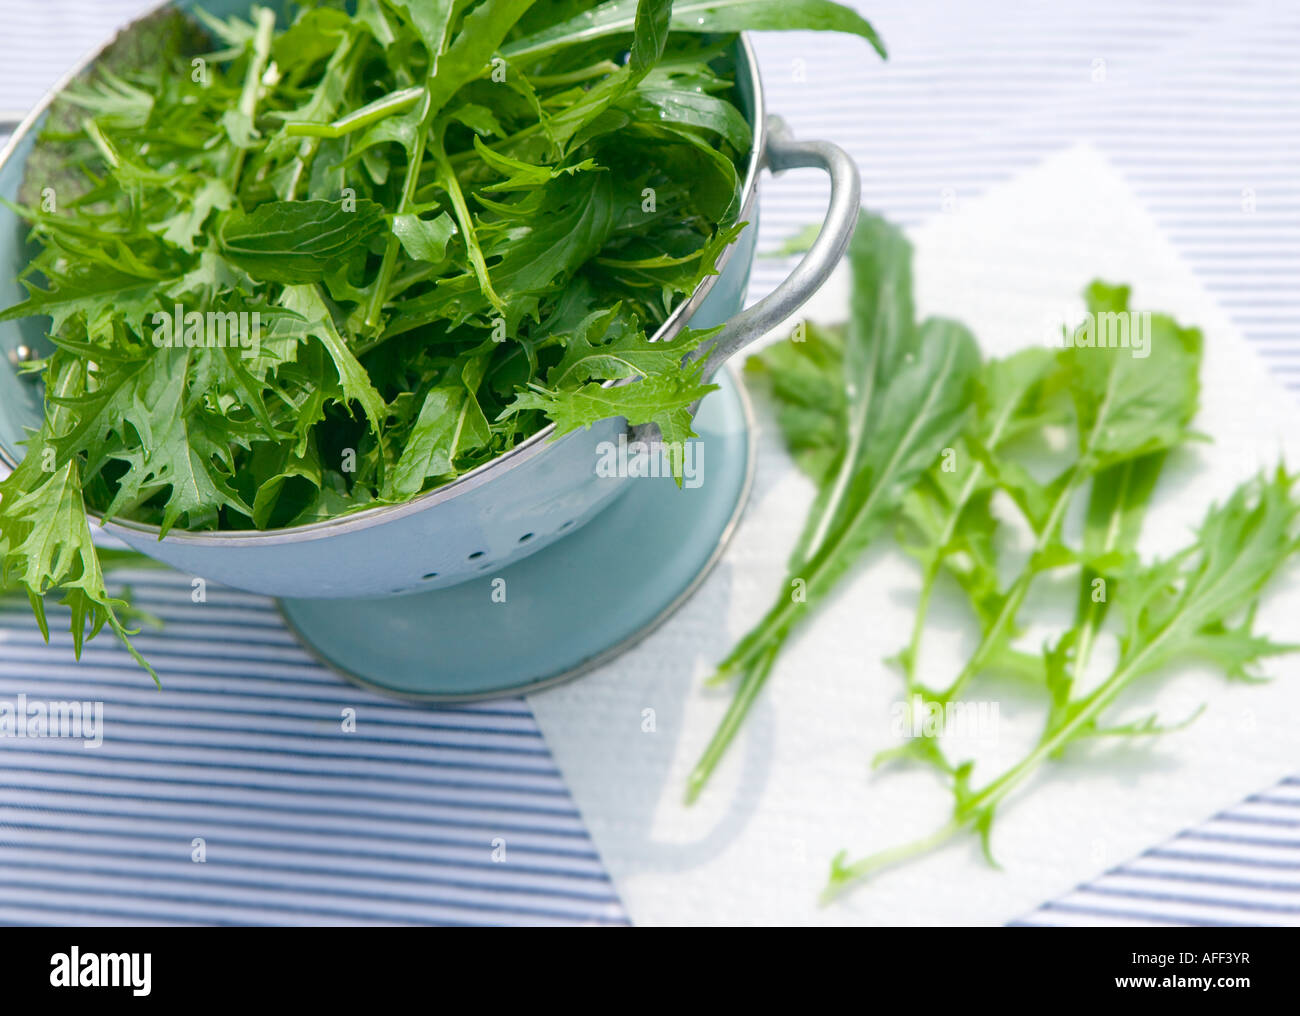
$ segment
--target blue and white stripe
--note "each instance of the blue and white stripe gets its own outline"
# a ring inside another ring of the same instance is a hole
[[[1016,923],[1042,925],[1129,925],[1133,924],[1266,925],[1300,926],[1300,779],[1290,778],[1253,797],[1044,906]]]
[[[88,646],[82,665],[72,665],[66,636],[44,647],[21,606],[0,610],[0,700],[18,694],[104,701],[106,743],[92,752],[72,743],[0,741],[0,920],[18,923],[623,923],[621,907],[526,705],[517,701],[429,711],[394,704],[342,684],[298,647],[263,598],[209,587],[207,604],[191,604],[189,578],[160,572],[131,575],[139,605],[167,620],[166,632],[141,636],[141,646],[168,675],[159,693],[107,639]],[[864,170],[864,202],[913,226],[1080,140],[1092,141],[1117,166],[1195,271],[1288,386],[1300,390],[1300,110],[1300,16],[1282,3],[1130,0],[952,4],[951,0],[857,0],[891,46],[892,60],[881,66],[857,40],[791,33],[756,38],[770,104],[800,136],[832,138],[850,150]],[[1022,919],[1033,924],[1300,924],[1300,781],[1292,778],[1140,856]],[[5,0],[6,33],[0,40],[0,123],[23,113],[70,64],[152,0]],[[770,248],[822,214],[826,190],[817,176],[794,174],[766,183],[759,245]],[[758,261],[753,296],[769,291],[790,267],[787,261]],[[357,709],[357,732],[341,732],[341,710]],[[189,859],[195,836],[208,844],[205,865]],[[505,863],[493,861],[493,840],[505,840]]]
[[[189,577],[169,572],[116,573],[131,585],[133,604],[167,623],[164,634],[141,634],[137,643],[167,677],[161,690],[123,662],[121,650],[106,640],[92,642],[75,665],[66,633],[44,646],[22,603],[0,611],[0,698],[103,702],[103,744],[91,750],[74,740],[0,738],[0,920],[17,922],[386,923],[623,923],[621,909],[535,723],[521,700],[438,710],[414,709],[343,684],[297,645],[265,598],[213,587],[195,604]],[[205,863],[192,861],[194,839],[204,840]],[[345,710],[353,711],[356,732],[344,732]]]

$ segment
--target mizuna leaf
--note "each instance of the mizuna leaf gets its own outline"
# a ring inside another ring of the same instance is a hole
[[[826,328],[804,321],[802,341],[777,343],[750,357],[744,365],[747,377],[766,386],[771,397],[786,448],[805,473],[820,486],[825,483],[843,451],[848,401],[842,376],[844,328]]]
[[[976,389],[976,410],[960,443],[931,468],[924,481],[914,489],[903,508],[910,530],[921,538],[909,547],[922,563],[922,584],[910,642],[900,656],[911,694],[915,690],[921,640],[931,596],[942,569],[947,566],[968,596],[983,626],[996,622],[999,579],[993,542],[998,528],[990,506],[998,485],[987,469],[989,458],[1005,444],[1058,418],[1045,394],[1056,364],[1046,349],[1027,349],[1006,358],[984,363]]]
[[[383,210],[377,203],[366,200],[359,201],[355,210],[346,210],[342,203],[314,200],[267,202],[248,213],[238,210],[224,218],[220,228],[220,247],[225,259],[245,271],[256,280],[291,285],[319,282],[342,261],[365,253],[366,245],[383,229]]]
[[[466,454],[487,445],[491,439],[491,429],[476,396],[481,376],[481,364],[472,361],[458,372],[453,372],[447,383],[431,389],[426,396],[410,438],[394,471],[390,496],[401,499],[418,492],[430,477],[453,477],[458,473],[457,461]]]
[[[602,318],[585,322],[570,341],[573,352],[566,365],[562,360],[557,378],[564,386],[551,389],[535,384],[531,390],[518,395],[507,414],[540,411],[557,426],[557,437],[572,430],[585,429],[609,417],[621,417],[633,426],[655,424],[663,441],[670,448],[679,447],[695,433],[691,425],[693,405],[718,386],[702,381],[703,360],[682,361],[715,334],[716,330],[684,330],[673,342],[650,343],[632,327],[609,339],[608,346],[592,345],[590,338],[608,327]],[[638,378],[630,383],[609,385],[584,380],[605,366],[618,378]],[[675,478],[681,484],[682,459],[672,457]]]
[[[436,115],[460,88],[484,72],[515,24],[536,0],[484,0],[465,16],[461,29],[438,63],[436,71],[425,84],[429,97],[426,116]]]
[[[446,212],[432,220],[424,220],[411,213],[394,216],[391,230],[398,238],[407,254],[414,260],[436,264],[441,263],[445,257],[448,243],[456,232],[456,226]]]
[[[651,377],[626,385],[607,387],[596,384],[586,384],[574,390],[556,391],[542,388],[520,394],[513,406],[513,411],[538,410],[556,424],[558,435],[577,429],[585,429],[600,421],[614,417],[623,417],[630,425],[666,422],[671,434],[692,436],[688,407],[717,387],[688,378]]]
[[[65,412],[57,407],[46,421],[45,428],[28,443],[28,454],[8,477],[0,481],[0,585],[16,584],[26,593],[44,638],[50,637],[42,598],[53,589],[63,590],[63,604],[68,607],[75,655],[79,658],[85,638],[94,637],[107,622],[135,659],[157,682],[158,676],[130,642],[129,633],[117,616],[127,605],[107,592],[97,551],[91,538],[79,472],[75,460],[54,461],[54,468],[47,471],[50,428],[61,426]],[[67,396],[85,379],[81,365],[63,362],[52,376],[56,395]]]
[[[954,809],[951,820],[930,836],[849,863],[842,854],[834,860],[825,896],[830,897],[889,866],[933,850],[962,833],[977,833],[988,852],[990,831],[998,808],[1049,760],[1059,757],[1071,744],[1101,735],[1148,736],[1178,729],[1182,724],[1166,727],[1150,716],[1131,723],[1102,723],[1104,717],[1124,691],[1143,678],[1152,678],[1179,657],[1202,657],[1225,667],[1230,678],[1246,676],[1246,668],[1263,657],[1295,650],[1252,633],[1254,605],[1269,582],[1287,566],[1300,545],[1300,502],[1296,495],[1296,478],[1279,467],[1272,475],[1262,475],[1239,486],[1224,503],[1210,508],[1193,542],[1173,558],[1150,566],[1136,577],[1123,601],[1127,627],[1119,660],[1109,676],[1088,693],[1056,703],[1036,744],[1025,756],[979,788],[971,787],[968,766],[953,783]]]
[[[804,30],[844,32],[858,35],[867,40],[882,58],[886,55],[883,43],[869,24],[851,9],[825,0],[676,0],[672,5],[671,31],[708,33],[747,30]],[[537,61],[570,46],[607,36],[628,32],[633,28],[637,10],[636,0],[610,0],[567,21],[525,38],[511,42],[502,52],[512,60]]]
[[[1037,534],[1026,565],[1012,581],[967,663],[947,686],[927,693],[935,702],[950,702],[986,667],[992,655],[1002,650],[1015,630],[1016,618],[1037,574],[1063,561],[1052,553],[1058,547],[1065,514],[1078,488],[1100,471],[1124,462],[1168,450],[1189,437],[1188,424],[1196,409],[1201,348],[1201,332],[1179,326],[1168,317],[1146,315],[1152,323],[1145,357],[1128,347],[1073,344],[1057,354],[1075,407],[1077,456],[1047,491],[1042,508],[1030,517]],[[1100,322],[1105,314],[1127,314],[1127,292],[1094,282],[1087,294],[1091,311],[1090,322]]]
[[[969,410],[980,353],[970,333],[954,322],[935,320],[916,326],[912,303],[910,246],[897,230],[863,212],[850,249],[854,281],[852,312],[841,365],[845,400],[835,460],[825,471],[815,502],[789,565],[788,576],[774,605],[719,666],[719,679],[738,678],[734,701],[688,781],[688,801],[698,795],[727,748],[790,633],[832,589],[897,512],[907,496],[961,428]],[[801,598],[792,597],[789,591],[797,585],[805,591]]]
[[[377,432],[382,428],[387,412],[384,400],[374,388],[367,374],[336,327],[329,309],[318,290],[311,286],[291,286],[284,289],[281,299],[284,307],[308,321],[308,332],[322,343],[334,365],[346,399],[358,403],[362,408],[371,429]]]
[[[385,4],[397,11],[418,33],[430,56],[430,77],[438,72],[438,60],[445,48],[456,6],[453,0],[382,0]]]

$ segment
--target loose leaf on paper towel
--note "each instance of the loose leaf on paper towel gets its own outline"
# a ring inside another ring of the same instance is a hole
[[[1079,598],[1079,625],[1058,644],[1057,651],[1077,655],[1076,668],[1085,664],[1106,609],[1104,569],[1113,585],[1115,565],[1134,553],[1142,516],[1169,449],[1186,439],[1197,405],[1202,335],[1164,315],[1131,313],[1128,288],[1094,281],[1084,293],[1089,315],[1054,359],[1045,349],[1029,349],[986,365],[978,410],[962,440],[965,454],[953,457],[957,468],[947,475],[939,468],[916,490],[907,506],[905,543],[922,562],[922,590],[909,644],[898,656],[907,682],[907,700],[940,705],[954,700],[981,671],[998,669],[1043,678],[1044,659],[1012,648],[1018,615],[1036,577],[1046,570],[1079,561],[1077,553],[1062,546],[1061,532],[1066,512],[1077,490],[1091,484]],[[933,691],[919,678],[918,657],[931,594],[942,569],[947,568],[965,592],[980,623],[982,637],[961,671],[945,690]],[[1072,416],[1076,430],[1075,455],[1050,484],[1037,484],[1013,457],[998,454],[1004,444]],[[993,545],[999,528],[990,501],[1001,489],[1012,494],[1036,534],[1024,567],[1003,587]],[[950,771],[952,767],[932,738],[913,738],[877,756],[877,764],[898,757],[922,758]],[[1112,345],[1109,339],[1122,324],[1124,345]]]
[[[986,668],[1007,665],[1038,681],[1046,706],[1039,739],[1023,758],[980,785],[975,782],[976,759],[950,762],[928,731],[882,757],[911,756],[941,769],[954,796],[951,820],[931,834],[850,862],[843,852],[832,861],[827,899],[882,870],[934,850],[962,833],[976,833],[991,861],[991,833],[998,809],[1038,768],[1083,740],[1156,736],[1181,728],[1198,714],[1166,721],[1156,714],[1113,718],[1118,699],[1136,682],[1156,679],[1187,658],[1210,662],[1232,679],[1250,679],[1261,659],[1296,649],[1253,631],[1258,597],[1300,545],[1300,508],[1295,477],[1280,468],[1240,485],[1223,504],[1210,508],[1192,543],[1166,561],[1144,564],[1138,553],[1142,522],[1169,451],[1188,438],[1198,399],[1201,334],[1164,315],[1132,315],[1128,288],[1094,282],[1085,293],[1090,315],[1050,364],[1037,349],[984,365],[975,412],[960,440],[971,454],[965,470],[933,470],[905,504],[903,531],[923,568],[923,583],[914,638],[902,655],[910,705],[918,697],[926,707],[942,707],[955,691],[936,697],[919,681],[916,651],[931,588],[941,568],[949,569],[970,601],[983,635],[974,655],[958,678],[958,687]],[[1038,571],[1066,564],[1080,568],[1075,622],[1037,656],[1012,647],[1011,638],[1028,583]],[[1019,433],[1045,433],[1063,421],[1061,401],[1072,409],[1076,432],[1070,460],[1052,483],[1039,486],[1004,447]],[[991,495],[1011,493],[1037,542],[1024,570],[1001,592]],[[1109,674],[1079,690],[1079,681],[1112,603],[1123,617],[1117,660]],[[1091,484],[1079,548],[1064,546],[1062,516],[1074,491]],[[1109,315],[1124,315],[1134,330],[1128,343],[1096,341]]]
[[[1061,544],[1061,533],[1067,511],[1076,492],[1091,479],[1098,498],[1105,498],[1107,487],[1123,479],[1108,470],[1151,456],[1160,456],[1190,437],[1189,425],[1197,409],[1202,336],[1196,329],[1182,327],[1164,315],[1148,315],[1151,326],[1145,355],[1134,355],[1134,349],[1081,343],[1076,336],[1057,356],[1074,409],[1076,438],[1074,457],[1048,485],[1039,485],[1012,461],[995,460],[995,478],[1017,500],[1036,536],[1026,564],[994,602],[995,608],[988,612],[979,643],[959,673],[941,690],[925,690],[926,697],[941,704],[956,699],[972,679],[997,660],[1016,633],[1016,618],[1037,575],[1075,559]],[[1087,292],[1091,321],[1102,321],[1102,314],[1127,314],[1128,291],[1094,283]]]
[[[789,448],[818,485],[814,505],[788,565],[788,575],[777,602],[719,666],[717,679],[736,683],[732,704],[689,780],[688,799],[697,796],[730,743],[792,630],[825,598],[871,542],[885,528],[907,496],[958,433],[968,413],[980,357],[972,335],[959,324],[934,318],[917,324],[913,309],[910,246],[900,232],[882,219],[863,213],[849,251],[854,286],[850,322],[840,333],[808,328],[808,342],[783,344],[758,356],[753,372],[772,379],[772,393],[780,406],[780,420]]]
[[[1099,737],[1155,735],[1170,729],[1154,715],[1127,722],[1108,723],[1109,712],[1124,691],[1143,679],[1154,680],[1172,664],[1187,659],[1207,660],[1236,680],[1252,676],[1250,668],[1267,657],[1299,648],[1276,642],[1254,631],[1255,606],[1268,583],[1289,564],[1300,543],[1300,508],[1295,477],[1281,468],[1240,485],[1223,503],[1210,507],[1192,542],[1181,553],[1146,566],[1133,565],[1125,579],[1126,595],[1119,601],[1124,617],[1119,659],[1109,675],[1091,691],[1076,695],[1068,688],[1056,697],[1038,740],[1022,759],[976,789],[969,764],[956,768],[952,778],[954,805],[951,820],[930,836],[850,862],[842,852],[833,862],[827,893],[830,897],[885,868],[933,850],[964,832],[979,835],[989,855],[989,838],[997,810],[1044,764],[1074,744]]]
[[[975,389],[975,410],[949,456],[936,463],[904,501],[902,544],[921,562],[922,583],[910,642],[899,656],[911,692],[916,686],[921,640],[931,598],[941,572],[946,568],[964,590],[978,616],[990,624],[996,614],[999,595],[994,543],[997,526],[991,503],[998,489],[988,469],[989,459],[1005,446],[1063,418],[1051,394],[1061,374],[1055,359],[1048,349],[1030,348],[1001,359],[984,362]]]
[[[911,756],[939,768],[953,793],[952,819],[929,836],[849,862],[843,852],[833,861],[827,899],[881,870],[937,848],[965,832],[976,833],[991,858],[990,836],[997,810],[1040,766],[1082,740],[1162,735],[1195,717],[1113,716],[1123,691],[1189,658],[1211,662],[1233,679],[1251,679],[1260,660],[1293,649],[1253,630],[1258,596],[1300,545],[1300,506],[1294,477],[1281,468],[1241,485],[1223,504],[1211,508],[1191,545],[1166,561],[1144,564],[1138,552],[1142,522],[1169,453],[1196,435],[1189,429],[1198,404],[1202,335],[1168,316],[1131,310],[1129,288],[1095,282],[1086,289],[1087,320],[1064,336],[1062,349],[1032,348],[981,365],[972,353],[966,379],[972,410],[955,413],[941,456],[933,448],[892,497],[885,481],[894,465],[908,460],[900,435],[926,418],[917,394],[944,392],[942,379],[920,386],[911,372],[927,362],[914,343],[943,335],[932,326],[911,329],[910,253],[898,234],[879,221],[865,220],[853,244],[854,288],[848,328],[807,327],[750,360],[749,374],[768,389],[788,451],[818,491],[787,571],[791,587],[719,667],[719,679],[737,681],[732,703],[688,783],[688,800],[696,797],[742,723],[793,628],[887,521],[921,565],[921,589],[912,637],[900,656],[909,702],[941,708],[983,671],[1002,667],[1036,683],[1045,704],[1040,735],[1025,757],[982,784],[975,781],[976,759],[950,762],[928,732],[881,757]],[[922,681],[919,651],[932,591],[947,571],[969,602],[981,636],[972,658],[947,688],[935,693]],[[1019,615],[1036,576],[1064,565],[1079,569],[1075,622],[1037,654],[1015,646]],[[993,503],[1004,494],[1017,509],[1033,543],[1025,564],[1007,583],[999,554],[1005,521]],[[1075,431],[1053,478],[1040,481],[1017,457],[1022,439],[1052,448],[1048,436],[1069,426]],[[1098,681],[1079,684],[1110,607],[1123,618],[1117,664]],[[1065,514],[1085,487],[1089,497],[1078,547],[1066,545]],[[863,461],[870,483],[852,482]]]

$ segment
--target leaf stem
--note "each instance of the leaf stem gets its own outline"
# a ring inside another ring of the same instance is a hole
[[[1045,760],[1062,748],[1083,728],[1093,721],[1109,705],[1128,683],[1142,673],[1144,663],[1168,638],[1173,625],[1166,625],[1132,657],[1118,666],[1107,679],[1085,698],[1067,722],[1053,730],[1046,732],[1034,749],[1022,760],[1005,771],[971,799],[968,811],[995,807]]]
[[[237,109],[241,116],[245,118],[251,132],[256,112],[262,78],[269,64],[276,18],[275,14],[270,8],[258,7],[256,14],[256,31],[253,42],[253,54],[246,74]],[[232,192],[237,189],[247,150],[240,146],[236,146],[227,181]]]
[[[449,197],[466,246],[467,254],[485,297],[498,313],[505,316],[505,305],[493,287],[485,258],[478,243],[472,217],[456,175],[439,145],[432,155],[438,181]]]
[[[923,571],[921,588],[908,646],[903,655],[905,675],[909,691],[916,688],[915,677],[919,662],[922,639],[934,588],[964,512],[986,471],[984,462],[976,459],[969,475],[953,505],[940,536],[935,542],[935,553],[926,563]],[[995,419],[983,441],[991,453],[1000,445],[1020,403],[1018,399],[1007,403]]]
[[[1028,561],[1008,591],[993,622],[981,637],[980,642],[955,680],[942,692],[929,694],[935,701],[942,704],[952,701],[985,666],[988,658],[1012,625],[1037,573],[1036,560],[1056,539],[1072,496],[1077,488],[1092,472],[1093,450],[1109,413],[1114,394],[1115,375],[1113,371],[1108,377],[1105,396],[1097,407],[1093,425],[1080,444],[1078,456],[1068,472],[1039,532]]]
[[[1106,602],[1093,600],[1090,594],[1092,580],[1098,576],[1086,565],[1080,577],[1080,602],[1084,608],[1082,617],[1077,622],[1078,637],[1075,646],[1072,672],[1075,678],[1085,670],[1106,612]],[[1118,548],[1122,531],[1122,517],[1137,460],[1128,460],[1119,467],[1120,481],[1101,553],[1106,554]]]
[[[745,637],[719,667],[718,677],[746,671],[732,704],[691,777],[687,801],[693,801],[729,745],[791,631],[808,610],[808,603],[814,595],[828,591],[820,589],[820,579],[831,570],[830,587],[838,576],[833,571],[843,555],[844,544],[862,533],[878,513],[878,507],[897,475],[901,458],[910,449],[944,386],[934,382],[864,497],[848,510],[846,519],[835,520],[852,484],[835,480],[830,500],[823,505],[818,523],[804,532],[811,532],[792,557],[791,574],[804,579],[805,597],[798,601],[786,594]],[[839,474],[857,472],[847,464],[857,458],[855,451],[862,441],[849,441]],[[936,377],[945,377],[953,366],[958,346],[953,342]],[[874,389],[876,368],[874,363],[869,376]],[[866,402],[865,393],[857,396],[857,402]]]
[[[955,680],[942,692],[928,692],[928,697],[939,703],[946,703],[958,696],[972,678],[982,671],[993,651],[999,646],[1004,635],[1008,634],[1038,571],[1034,560],[1051,545],[1056,536],[1073,493],[1086,474],[1082,466],[1076,463],[1053,504],[1031,551],[1029,559],[1004,596],[997,615],[981,637],[980,641]]]
[[[915,430],[930,411],[940,386],[936,385],[894,450],[868,494],[832,532],[830,527],[833,514],[837,514],[847,486],[838,476],[832,488],[834,492],[822,511],[803,552],[795,554],[790,571],[792,576],[804,579],[808,595],[802,602],[785,595],[734,649],[719,667],[719,671],[734,673],[743,667],[762,650],[764,644],[771,639],[782,638],[806,609],[807,599],[811,598],[816,582],[838,558],[841,547],[867,518],[873,515],[886,485],[882,480],[894,474],[901,451],[910,444]],[[841,474],[850,467],[841,466]]]
[[[725,714],[708,745],[688,778],[685,804],[691,804],[696,800],[731,743],[770,673],[781,647],[781,642],[777,641],[767,647],[766,652],[752,665],[739,684]]]
[[[326,71],[326,76],[337,73],[340,79],[340,92],[346,92],[350,86],[356,71],[362,49],[358,46],[359,36],[354,32],[348,34],[332,56]],[[306,138],[294,162],[292,173],[286,191],[286,200],[295,200],[298,189],[308,167],[314,160],[319,150],[321,138]],[[286,124],[286,133],[293,134],[287,129],[290,125]]]
[[[425,104],[408,164],[401,197],[395,214],[400,215],[407,212],[414,198],[418,183],[433,117],[433,110],[427,90],[422,90]],[[373,332],[378,330],[381,314],[396,267],[396,262],[400,240],[390,229],[383,257],[364,320],[367,329]]]
[[[396,114],[407,111],[417,105],[427,94],[425,88],[416,86],[394,92],[329,123],[317,123],[302,121],[291,121],[284,124],[285,133],[289,136],[323,139],[339,139]]]
[[[610,60],[603,60],[587,67],[561,74],[531,76],[528,81],[536,88],[544,88],[564,86],[582,82],[616,72],[621,69],[619,65]]]
[[[924,629],[928,614],[934,588],[943,564],[944,555],[940,551],[926,561],[922,575],[921,585],[907,647],[901,655],[905,680],[909,690],[916,686],[916,676]]]
[[[981,814],[991,811],[1044,762],[1071,740],[1079,730],[1095,719],[1133,679],[1141,674],[1144,661],[1167,637],[1170,629],[1168,625],[1139,652],[1116,669],[1109,678],[1089,695],[1066,723],[1045,733],[1033,750],[1021,761],[1010,767],[973,796],[960,805],[952,820],[931,835],[904,845],[871,854],[849,865],[841,864],[841,855],[832,862],[832,873],[822,897],[824,902],[832,899],[850,886],[889,866],[933,850],[972,826]]]
[[[844,851],[833,859],[831,874],[819,900],[823,905],[831,902],[853,884],[861,881],[879,871],[933,851],[947,842],[963,830],[966,824],[962,819],[954,818],[935,832],[907,843],[872,854],[848,865],[843,864]]]

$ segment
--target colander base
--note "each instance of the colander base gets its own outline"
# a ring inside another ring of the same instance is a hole
[[[700,441],[695,451],[698,484],[679,489],[671,478],[637,478],[623,496],[572,535],[517,563],[448,589],[393,598],[353,600],[290,599],[278,601],[286,622],[317,657],[348,680],[381,693],[424,702],[453,702],[518,695],[575,677],[628,649],[680,608],[721,556],[748,497],[754,458],[752,416],[745,392],[728,370],[719,374],[720,389],[705,400],[695,423]]]

